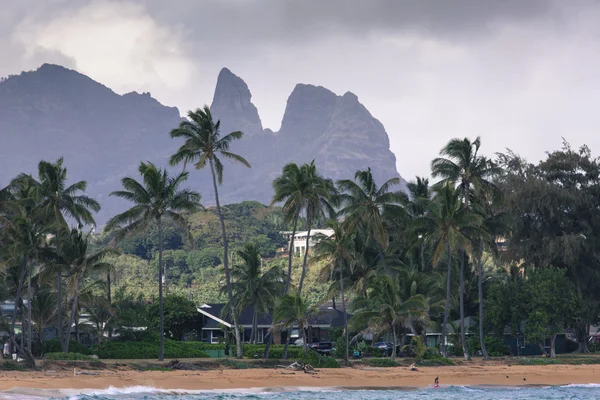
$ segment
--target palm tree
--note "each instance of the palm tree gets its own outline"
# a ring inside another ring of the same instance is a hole
[[[308,342],[305,330],[309,327],[311,322],[318,313],[318,309],[298,294],[289,294],[281,298],[281,299],[276,308],[273,316],[273,320],[276,325],[288,329],[298,327],[303,341],[305,355],[308,351]]]
[[[335,220],[329,220],[325,226],[333,230],[333,236],[322,238],[315,247],[316,260],[322,259],[327,260],[328,264],[326,268],[329,272],[330,277],[335,276],[336,268],[339,273],[339,289],[341,297],[344,316],[345,344],[345,360],[349,360],[349,334],[346,308],[343,270],[351,263],[354,247],[354,235],[349,231],[348,227]]]
[[[446,357],[446,331],[448,320],[451,291],[452,251],[467,249],[470,245],[470,238],[474,233],[479,232],[478,228],[481,223],[481,217],[463,204],[460,199],[461,193],[448,183],[435,189],[436,194],[433,201],[429,202],[428,211],[415,221],[415,229],[425,233],[425,240],[433,246],[433,265],[437,265],[441,255],[446,251],[448,265],[447,269],[446,300],[442,330],[442,354]]]
[[[174,176],[170,176],[165,169],[158,169],[154,164],[141,162],[139,172],[142,178],[142,183],[131,177],[122,178],[122,185],[124,190],[112,192],[110,196],[116,196],[127,200],[135,204],[132,208],[111,218],[105,228],[109,231],[118,228],[120,237],[127,233],[144,231],[150,224],[154,223],[158,224],[159,238],[159,263],[158,270],[160,329],[160,340],[159,361],[164,359],[164,338],[163,287],[162,277],[163,267],[163,219],[168,218],[186,232],[188,228],[186,221],[182,213],[196,211],[200,206],[200,194],[194,191],[179,188],[189,175],[186,171]]]
[[[401,205],[405,203],[407,199],[403,193],[390,191],[392,187],[401,183],[399,178],[391,178],[378,188],[370,168],[365,171],[356,171],[355,180],[342,180],[337,182],[340,192],[340,204],[343,208],[340,213],[344,216],[350,225],[355,225],[366,231],[374,240],[378,248],[378,257],[387,275],[391,273],[385,261],[384,253],[389,241],[384,213],[398,217],[402,217],[405,213]]]
[[[281,270],[278,266],[273,267],[263,272],[261,266],[261,259],[255,245],[248,243],[242,249],[237,252],[238,257],[242,260],[241,264],[234,265],[231,271],[233,280],[232,285],[234,294],[235,308],[238,312],[242,312],[247,306],[253,306],[253,321],[252,332],[250,340],[255,344],[258,336],[258,317],[266,314],[273,310],[275,304],[282,291],[284,283],[284,277]],[[222,288],[226,291],[226,287]]]
[[[170,132],[171,138],[183,138],[186,142],[171,156],[170,164],[175,165],[183,162],[184,166],[189,162],[194,163],[195,169],[202,169],[209,165],[212,177],[217,213],[220,220],[224,252],[223,262],[229,302],[232,308],[232,316],[234,323],[235,335],[237,343],[237,357],[242,358],[243,352],[237,315],[233,309],[234,305],[228,257],[228,243],[225,224],[220,205],[218,191],[218,184],[222,184],[223,176],[223,165],[219,156],[234,162],[238,162],[250,168],[250,164],[240,155],[230,152],[231,143],[242,138],[244,134],[240,131],[235,131],[221,137],[220,128],[220,121],[214,122],[209,106],[203,106],[205,108],[187,112],[189,120],[182,121],[179,126]]]
[[[87,188],[87,181],[79,181],[67,186],[67,169],[63,165],[63,158],[61,157],[54,163],[42,161],[38,164],[38,181],[29,175],[22,174],[13,179],[7,189],[25,208],[28,214],[36,213],[35,218],[43,219],[53,227],[52,232],[56,235],[68,227],[67,218],[75,220],[80,227],[84,225],[96,225],[92,213],[100,211],[100,204],[95,200],[83,194]],[[48,264],[56,275],[58,318],[58,326],[62,327],[62,271],[54,265]],[[63,344],[62,329],[59,329],[59,339]]]
[[[424,295],[418,294],[410,295],[410,297],[404,297],[405,293],[401,292],[402,284],[399,278],[388,275],[380,275],[369,282],[366,296],[359,296],[351,302],[350,307],[354,314],[351,322],[355,328],[360,328],[368,327],[378,334],[392,332],[394,347],[391,357],[395,359],[398,343],[397,328],[401,326],[407,326],[410,319],[426,317],[428,309],[428,302]]]
[[[288,224],[292,223],[292,234],[289,242],[288,255],[288,267],[286,283],[283,295],[288,294],[292,272],[292,266],[294,251],[294,241],[300,215],[305,205],[305,186],[302,172],[296,163],[291,163],[284,166],[282,175],[277,178],[273,181],[274,196],[271,202],[271,206],[277,203],[284,202],[282,209],[284,217],[284,221]]]
[[[88,250],[89,240],[90,234],[85,235],[80,231],[76,229],[72,230],[61,235],[57,243],[57,250],[60,255],[62,264],[69,270],[69,274],[73,284],[73,293],[70,301],[71,307],[66,333],[65,343],[63,345],[63,351],[68,352],[69,345],[73,324],[79,304],[79,296],[84,278],[88,277],[92,274],[101,272],[105,273],[112,266],[105,261],[105,257],[119,253],[116,249],[105,249],[91,255]]]
[[[56,321],[57,313],[57,304],[55,295],[47,288],[37,290],[31,302],[32,318],[33,326],[36,332],[39,344],[41,344],[44,336],[44,329]]]
[[[432,161],[432,176],[442,178],[441,184],[449,183],[458,187],[462,196],[463,203],[468,207],[470,198],[478,196],[481,190],[495,190],[494,185],[489,179],[498,172],[498,167],[478,154],[481,144],[481,140],[478,136],[472,143],[468,138],[460,139],[456,138],[451,140],[440,152],[440,156]],[[460,321],[462,346],[466,360],[471,360],[467,350],[464,322],[464,268],[466,255],[464,250],[461,254],[459,278],[460,282]]]

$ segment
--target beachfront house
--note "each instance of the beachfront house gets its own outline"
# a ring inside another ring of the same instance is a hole
[[[233,324],[232,319],[223,312],[226,304],[204,304],[196,308],[202,316],[201,340],[208,343],[218,343],[224,341],[225,335],[225,329],[233,328]],[[343,328],[344,324],[344,311],[335,308],[327,302],[320,307],[318,315],[312,320],[307,332],[308,342],[317,342],[329,339],[329,330],[336,328]],[[244,342],[249,342],[251,334],[253,317],[254,311],[253,307],[248,307],[238,316],[238,322],[242,329],[242,337]],[[258,330],[257,335],[257,342],[261,343],[265,343],[269,330],[272,326],[272,317],[269,314],[258,317],[257,326]],[[280,344],[284,343],[288,340],[293,343],[300,337],[298,329],[292,329],[289,335],[285,332],[281,332],[274,335],[274,344]]]

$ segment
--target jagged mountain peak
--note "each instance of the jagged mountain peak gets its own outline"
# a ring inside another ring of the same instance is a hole
[[[211,107],[211,111],[217,118],[222,120],[222,125],[226,128],[231,128],[231,130],[241,130],[248,134],[256,134],[262,131],[262,124],[257,109],[251,100],[252,96],[246,82],[227,68],[223,68],[219,73]]]

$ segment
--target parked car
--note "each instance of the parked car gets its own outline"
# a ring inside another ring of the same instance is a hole
[[[310,344],[310,348],[315,350],[316,351],[320,354],[325,355],[329,355],[333,350],[335,345],[334,342],[328,341],[321,341],[323,342],[319,342]]]
[[[377,342],[372,345],[373,348],[379,349],[384,356],[391,356],[393,351],[394,351],[394,347],[393,343],[387,342]]]

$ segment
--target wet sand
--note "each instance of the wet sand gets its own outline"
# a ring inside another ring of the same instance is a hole
[[[109,387],[121,388],[135,386],[143,386],[161,389],[208,390],[264,388],[269,389],[334,387],[353,388],[406,388],[431,386],[437,375],[442,385],[512,386],[535,385],[558,385],[600,383],[600,365],[566,365],[530,366],[489,365],[474,363],[469,365],[447,367],[421,368],[417,371],[409,371],[407,367],[387,368],[357,368],[321,369],[316,375],[272,369],[222,370],[198,371],[158,371],[110,370],[87,371],[95,375],[74,375],[72,370],[57,371],[53,370],[29,372],[7,371],[0,373],[0,390],[20,388],[53,389],[105,389]]]

